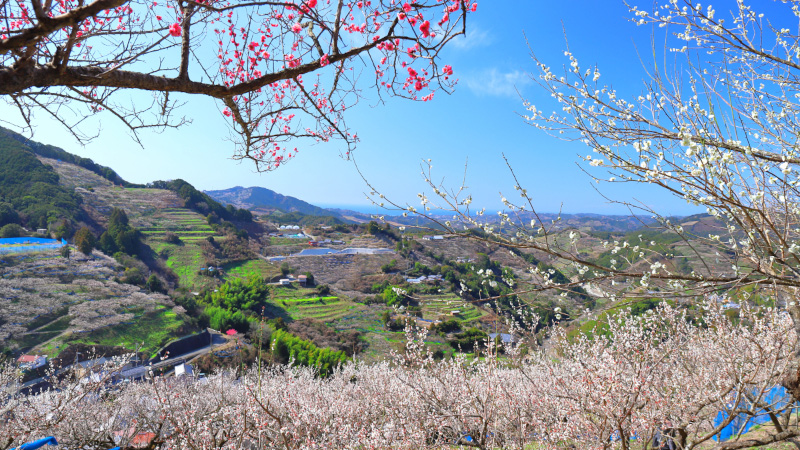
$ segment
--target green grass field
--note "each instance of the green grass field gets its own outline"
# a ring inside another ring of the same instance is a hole
[[[294,238],[274,237],[270,237],[270,245],[276,246],[295,245],[306,245],[311,238],[304,238],[302,239]]]
[[[196,288],[208,285],[212,285],[214,280],[199,274],[200,269],[206,264],[200,246],[187,243],[180,245],[169,244],[162,241],[154,249],[157,253],[162,254],[167,256],[166,264],[179,276],[181,285]]]
[[[277,307],[284,309],[292,319],[296,320],[305,319],[313,319],[327,322],[343,317],[359,307],[359,305],[350,301],[342,300],[337,297],[311,297],[297,298],[279,297],[277,296],[269,301],[270,303]]]
[[[465,302],[457,296],[451,295],[427,295],[420,298],[419,304],[422,309],[424,319],[431,320],[435,320],[441,317],[454,318],[462,322],[467,323],[477,320],[488,314],[479,308],[470,303]],[[451,316],[451,312],[457,310],[461,312],[456,316]]]
[[[165,208],[147,217],[150,225],[142,231],[147,243],[156,253],[165,257],[167,266],[171,268],[179,277],[181,285],[198,290],[215,284],[215,279],[200,275],[200,269],[206,265],[199,243],[211,236],[218,240],[225,239],[216,235],[203,216],[188,209],[174,208]],[[178,245],[165,242],[167,233],[176,234],[180,239],[182,244]]]
[[[251,260],[226,264],[223,268],[226,273],[230,276],[241,278],[246,278],[254,274],[264,278],[271,278],[280,274],[280,272],[278,268],[266,261],[259,259]]]
[[[121,324],[96,330],[88,333],[67,335],[60,348],[64,348],[63,344],[76,343],[116,346],[122,346],[133,351],[141,345],[141,351],[151,356],[167,342],[175,337],[175,332],[184,323],[175,313],[168,309],[164,308],[143,315],[131,324]],[[55,346],[60,344],[55,341],[47,345],[44,349],[48,354],[57,353]]]

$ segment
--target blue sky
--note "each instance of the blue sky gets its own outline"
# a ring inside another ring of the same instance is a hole
[[[535,68],[529,56],[530,49],[555,68],[564,64],[565,36],[583,66],[598,63],[605,79],[617,86],[631,86],[636,93],[644,75],[636,49],[650,52],[650,30],[630,24],[625,4],[616,0],[535,1],[531,0],[484,0],[470,18],[468,36],[448,49],[443,61],[452,65],[460,81],[454,95],[437,94],[433,102],[419,103],[390,98],[383,106],[364,101],[349,113],[348,123],[362,137],[355,158],[364,175],[388,197],[399,202],[416,202],[416,194],[426,188],[420,175],[420,161],[431,158],[438,178],[455,187],[460,181],[467,160],[467,180],[477,204],[492,209],[500,208],[500,192],[510,195],[514,188],[500,154],[505,153],[541,211],[550,213],[563,207],[564,212],[627,213],[625,209],[608,204],[596,191],[588,177],[576,166],[577,154],[588,154],[583,146],[554,139],[527,125],[517,114],[524,112],[520,94],[538,104],[549,101],[527,74]],[[102,114],[93,126],[101,128],[101,137],[82,147],[70,135],[41,116],[33,139],[60,147],[113,168],[125,178],[134,182],[183,178],[202,190],[221,189],[236,186],[261,186],[320,205],[364,205],[367,188],[352,163],[341,159],[337,142],[303,148],[296,160],[274,172],[258,174],[250,163],[230,160],[234,148],[216,102],[201,98],[185,98],[190,103],[181,111],[194,122],[176,131],[140,134],[145,148],[139,147],[111,117]],[[687,214],[699,211],[670,196],[638,187],[601,185],[596,186],[605,194],[617,200],[641,200],[665,214]],[[8,118],[12,110],[3,104],[0,114]]]

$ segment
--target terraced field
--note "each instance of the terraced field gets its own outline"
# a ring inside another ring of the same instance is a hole
[[[381,313],[387,309],[386,305],[370,305],[354,309],[329,325],[341,331],[356,330],[362,333],[362,341],[366,344],[366,348],[358,357],[361,361],[374,362],[385,360],[392,351],[402,351],[406,341],[405,333],[401,331],[388,331],[381,320]],[[431,334],[424,341],[434,349],[440,348],[444,351],[448,351],[449,347],[441,336]]]
[[[69,259],[62,258],[57,251],[3,258],[0,262],[0,346],[16,352],[29,351],[45,353],[53,357],[70,342],[97,344],[123,345],[131,349],[143,344],[145,348],[156,348],[183,324],[186,318],[167,296],[146,292],[138,287],[116,281],[120,268],[114,260],[98,253],[86,257],[77,252]]]
[[[282,305],[285,302],[287,311],[292,317],[297,319],[310,318],[322,321],[329,321],[343,316],[352,309],[356,307],[354,303],[341,301],[336,297],[317,297],[313,298],[299,299],[285,301],[281,301]]]
[[[78,166],[53,159],[38,157],[43,163],[52,166],[59,175],[59,183],[76,191],[84,200],[83,206],[92,217],[103,224],[113,208],[120,208],[125,210],[131,220],[132,225],[138,228],[147,225],[147,221],[138,220],[166,208],[178,208],[183,206],[183,201],[172,191],[158,189],[126,188],[118,186],[94,173]]]
[[[475,321],[485,316],[491,314],[481,309],[470,303],[464,301],[458,297],[453,295],[444,295],[438,296],[429,295],[420,297],[419,304],[422,309],[423,315],[423,319],[430,320],[436,320],[442,318],[454,318],[466,323]],[[452,311],[460,311],[456,316],[452,316]]]
[[[214,231],[208,224],[206,218],[196,212],[183,208],[164,208],[147,215],[139,219],[143,222],[150,222],[145,226],[139,226],[138,229],[148,237],[159,238],[163,239],[167,233],[172,233],[180,237],[182,241],[202,240],[214,235]]]
[[[299,289],[291,290],[283,288],[279,288],[277,293],[269,302],[275,306],[284,309],[292,319],[297,320],[309,318],[326,322],[332,321],[345,316],[362,306],[348,300],[343,300],[338,297],[324,297],[312,296],[316,291],[312,289]]]
[[[142,315],[141,319],[134,322],[123,323],[112,327],[108,327],[82,334],[74,334],[69,337],[69,342],[77,343],[113,346],[121,346],[131,349],[136,349],[154,357],[156,351],[178,335],[178,331],[184,324],[175,311],[162,306]],[[43,352],[51,354],[57,353],[57,347],[61,343],[57,340],[42,347]]]
[[[205,260],[203,256],[201,248],[197,245],[190,243],[186,243],[181,245],[171,244],[154,237],[148,237],[145,241],[157,254],[166,259],[166,265],[172,269],[179,277],[181,286],[186,286],[196,290],[215,284],[214,280],[208,277],[204,277],[199,274],[200,269],[205,266]]]
[[[223,266],[225,273],[230,276],[242,278],[246,278],[253,274],[256,274],[262,277],[271,279],[281,274],[280,271],[276,265],[267,262],[261,259],[252,260],[230,263]]]

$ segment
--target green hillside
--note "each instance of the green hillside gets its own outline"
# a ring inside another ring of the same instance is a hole
[[[111,168],[97,164],[91,159],[82,157],[69,153],[62,149],[57,147],[36,142],[29,139],[24,136],[7,129],[0,127],[0,142],[5,142],[8,144],[15,142],[36,155],[70,163],[86,169],[108,180],[113,183],[128,187],[135,187],[140,185],[129,183],[123,179]]]
[[[59,234],[69,234],[70,225],[83,215],[79,207],[81,199],[70,189],[59,185],[59,176],[52,168],[41,163],[27,146],[0,132],[0,226],[10,223],[19,223],[29,228],[45,228],[60,221],[67,224]]]

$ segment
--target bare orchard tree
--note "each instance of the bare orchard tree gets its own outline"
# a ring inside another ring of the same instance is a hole
[[[502,198],[507,210],[494,220],[473,209],[468,191],[437,184],[428,169],[422,170],[432,194],[420,194],[422,207],[394,204],[408,213],[425,214],[454,234],[482,239],[532,254],[555,259],[571,268],[573,275],[567,282],[533,266],[529,285],[516,287],[522,291],[553,289],[567,291],[583,287],[615,301],[624,296],[695,300],[700,296],[714,294],[747,302],[753,292],[764,295],[791,314],[795,329],[800,330],[800,305],[796,302],[800,280],[800,145],[797,140],[800,133],[800,1],[769,2],[767,14],[757,9],[767,2],[724,2],[724,10],[690,0],[672,0],[643,9],[629,4],[633,22],[653,29],[653,42],[667,42],[662,55],[653,55],[657,62],[643,70],[645,81],[639,90],[619,90],[603,79],[600,67],[583,65],[571,51],[566,51],[567,63],[555,69],[532,54],[538,71],[531,76],[554,100],[556,107],[526,103],[526,122],[559,138],[581,142],[593,153],[583,157],[588,175],[601,182],[655,186],[704,209],[717,220],[701,233],[693,233],[643,203],[623,202],[633,213],[658,219],[652,226],[683,240],[689,265],[679,269],[675,256],[658,251],[660,245],[646,238],[600,242],[611,257],[604,261],[581,254],[582,233],[545,218],[536,211],[531,197],[511,171],[520,202]],[[800,348],[792,342],[793,362],[782,384],[800,401]],[[785,440],[797,434],[775,431],[758,444]],[[428,212],[448,210],[454,219],[447,221]],[[721,448],[743,448],[732,443]]]
[[[248,1],[188,0],[141,1],[133,0],[33,0],[27,1],[5,0],[0,1],[0,96],[17,108],[28,129],[35,125],[34,112],[45,113],[59,121],[79,139],[91,138],[76,127],[88,117],[103,111],[120,120],[134,133],[144,128],[177,127],[188,120],[176,114],[179,94],[198,94],[219,100],[240,144],[235,157],[252,159],[262,171],[275,168],[297,153],[297,142],[343,139],[349,153],[358,138],[344,123],[344,112],[358,102],[365,88],[373,87],[379,98],[393,95],[427,102],[438,88],[451,89],[455,83],[451,66],[441,64],[439,54],[446,44],[465,32],[467,14],[478,6],[468,0],[399,2],[386,0],[359,1],[327,0]],[[148,102],[126,95],[123,91],[137,91],[153,94]]]

